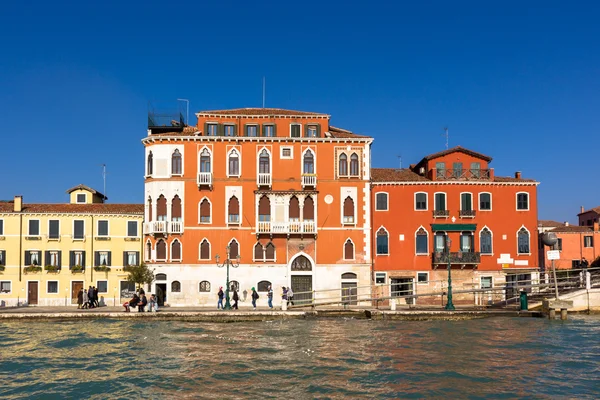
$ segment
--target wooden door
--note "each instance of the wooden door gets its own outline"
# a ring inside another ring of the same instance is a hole
[[[38,282],[28,282],[28,298],[27,300],[29,305],[37,305],[38,303]]]
[[[78,294],[81,289],[83,289],[83,286],[84,282],[82,281],[73,281],[72,284],[72,291],[71,304],[77,304],[78,298]]]

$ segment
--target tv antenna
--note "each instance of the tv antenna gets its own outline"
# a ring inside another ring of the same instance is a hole
[[[402,168],[402,155],[397,155],[397,157],[399,160],[400,171]]]
[[[446,140],[446,145],[445,143],[446,149],[446,151],[449,147],[449,136],[448,127],[445,127],[444,129],[445,133],[443,135],[445,136]]]
[[[187,99],[182,99],[178,98],[177,101],[181,101],[186,102],[186,118],[185,125],[189,126],[189,100]]]
[[[262,108],[265,108],[266,89],[266,80],[264,76],[263,77],[262,94]]]
[[[106,198],[106,174],[107,176],[106,169],[106,164],[100,164],[100,165],[102,168],[103,186],[103,194]]]

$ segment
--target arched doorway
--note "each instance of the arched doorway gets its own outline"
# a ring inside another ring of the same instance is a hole
[[[300,254],[291,260],[290,266],[291,286],[293,292],[294,302],[296,304],[307,304],[311,302],[313,298],[313,280],[312,282],[313,274],[313,262],[305,254]]]

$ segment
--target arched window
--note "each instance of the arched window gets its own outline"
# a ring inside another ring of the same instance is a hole
[[[167,255],[167,246],[165,241],[161,239],[157,242],[156,247],[156,259],[162,261],[166,261]]]
[[[354,258],[354,245],[350,239],[347,239],[347,240],[344,245],[344,259],[347,260],[353,260]]]
[[[145,255],[146,255],[145,259],[148,261],[152,260],[151,259],[152,253],[152,245],[150,241],[147,241],[146,246],[146,250]]]
[[[182,173],[182,158],[181,154],[177,148],[172,155],[172,174],[175,175],[181,175]]]
[[[149,196],[148,201],[148,222],[151,222],[153,217],[152,208],[152,200]]]
[[[359,164],[358,155],[355,153],[353,153],[350,158],[350,175],[353,176],[359,176]]]
[[[147,158],[147,175],[150,176],[153,174],[153,155],[152,151],[150,151]]]
[[[182,211],[181,200],[179,196],[177,195],[176,194],[172,201],[171,206],[171,220],[176,222],[180,222],[182,219]]]
[[[255,261],[264,261],[264,250],[262,245],[258,242],[257,242],[254,247],[254,257]]]
[[[307,196],[304,201],[303,212],[303,220],[306,221],[314,221],[314,202],[311,196]]]
[[[236,196],[232,196],[229,201],[228,204],[228,223],[231,224],[238,224],[240,223],[240,219],[239,202]]]
[[[339,166],[338,168],[340,177],[341,176],[347,176],[348,174],[348,163],[346,154],[342,153],[339,157]]]
[[[347,273],[343,273],[341,276],[341,279],[345,280],[346,279],[357,279],[357,274],[348,272]]]
[[[210,260],[210,244],[205,238],[200,244],[200,259],[203,260]]]
[[[289,203],[289,220],[292,221],[299,221],[300,217],[300,212],[299,201],[297,197],[296,196],[292,196]]]
[[[171,284],[171,292],[177,293],[181,292],[181,285],[179,281],[173,281]]]
[[[388,233],[383,227],[378,230],[376,237],[376,247],[377,255],[385,255],[389,254],[388,249]]]
[[[259,221],[262,222],[269,222],[270,220],[270,215],[271,207],[269,197],[265,195],[264,195],[260,198],[259,203],[259,208],[258,212],[259,216]]]
[[[158,273],[160,274],[156,274],[155,279],[157,281],[162,281],[167,280],[167,275],[163,273]]]
[[[172,242],[171,247],[171,260],[180,261],[181,259],[181,243],[177,239]]]
[[[314,156],[311,150],[307,150],[304,155],[303,160],[303,173],[306,174],[314,174]]]
[[[167,219],[167,201],[164,195],[161,194],[157,200],[157,220],[160,221],[166,221]]]
[[[481,254],[492,254],[492,234],[490,230],[486,227],[484,227],[480,232],[480,250]]]
[[[235,290],[239,292],[240,288],[239,282],[234,280],[232,281],[230,281],[230,291],[231,291]]]
[[[256,288],[257,290],[257,292],[268,292],[270,285],[271,287],[271,282],[267,281],[259,281]]]
[[[259,173],[263,173],[267,174],[270,173],[270,157],[268,151],[265,149],[263,149],[260,154],[259,159]]]
[[[265,260],[268,261],[275,261],[276,257],[275,256],[275,247],[273,243],[271,242],[269,242],[265,248]]]
[[[240,174],[239,153],[234,149],[229,153],[228,162],[228,175],[231,176],[239,176]]]
[[[303,255],[299,256],[293,260],[291,267],[291,271],[311,271],[312,269],[312,265],[309,259]]]
[[[211,286],[210,282],[206,281],[201,281],[199,284],[199,292],[210,292],[211,288]]]
[[[211,172],[211,156],[210,151],[206,148],[204,148],[200,154],[200,172],[209,173]]]
[[[211,223],[211,205],[208,199],[204,198],[200,203],[199,208],[199,222],[203,224],[206,224]]]
[[[530,252],[530,238],[529,233],[523,226],[518,232],[518,254],[529,254]]]
[[[231,260],[233,260],[237,258],[239,254],[239,246],[238,242],[234,239],[229,243],[229,256]]]
[[[348,196],[344,201],[343,208],[343,223],[346,224],[353,224],[355,223],[354,212],[354,202],[352,198]]]
[[[415,247],[416,254],[428,254],[428,234],[426,230],[422,227],[421,227],[417,230],[415,238],[416,249]]]

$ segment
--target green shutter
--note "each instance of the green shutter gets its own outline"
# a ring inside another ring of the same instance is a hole
[[[108,251],[108,255],[107,266],[111,266],[112,265],[111,262],[111,251]]]
[[[129,252],[125,251],[123,253],[123,264],[121,265],[126,266],[128,265],[128,256],[127,258],[128,253]]]
[[[233,125],[233,134],[234,138],[236,136],[238,136],[238,128],[237,130],[238,126],[237,125]]]
[[[277,126],[274,122],[273,124],[273,137],[276,137],[277,135]]]
[[[240,136],[244,136],[248,137],[249,136],[248,133],[248,124],[244,124],[244,130],[242,135]]]
[[[31,263],[31,255],[29,251],[25,251],[24,255],[25,263],[24,261],[25,266],[29,266]]]
[[[316,133],[317,137],[321,137],[321,125],[319,124],[317,125],[316,126]]]
[[[75,264],[75,252],[73,251],[69,251],[69,267],[72,268]]]
[[[303,125],[304,129],[304,135],[302,136],[307,137],[308,137],[308,125],[306,124]]]
[[[45,251],[45,257],[43,266],[44,265],[50,265],[51,258],[50,257],[50,251]]]
[[[204,124],[204,136],[208,136],[209,132],[208,131],[208,124],[206,121]]]
[[[217,136],[224,136],[224,125],[219,123],[217,126]]]

